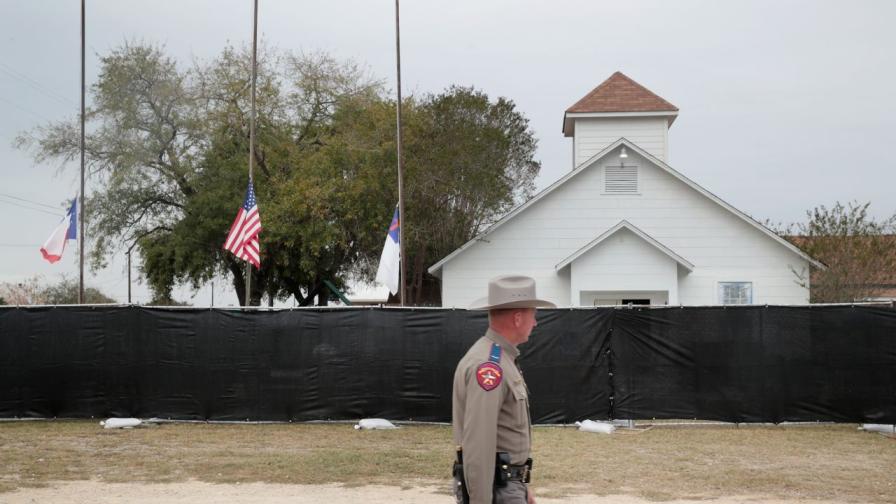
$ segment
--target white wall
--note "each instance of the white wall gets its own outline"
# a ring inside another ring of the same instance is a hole
[[[677,262],[637,235],[624,227],[578,258],[571,265],[571,290],[570,299],[581,304],[594,304],[581,302],[581,291],[665,291],[669,293],[669,304],[678,304],[678,266]]]
[[[603,195],[603,164],[619,164],[616,151],[584,170],[444,265],[442,273],[443,306],[467,307],[474,299],[485,295],[488,280],[500,274],[526,274],[536,278],[539,295],[563,305],[578,304],[579,300],[570,298],[570,272],[555,272],[554,266],[592,240],[624,219],[696,266],[692,273],[679,276],[679,303],[687,305],[717,304],[718,281],[753,281],[753,300],[755,304],[808,304],[808,290],[796,284],[791,267],[808,268],[804,259],[733,214],[630,150],[628,162],[639,165],[640,195]]]
[[[632,142],[659,159],[668,163],[668,119],[664,117],[619,117],[617,118],[576,118],[574,133],[574,167],[578,166],[622,137]]]

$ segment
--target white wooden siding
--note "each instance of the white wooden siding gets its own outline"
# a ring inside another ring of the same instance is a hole
[[[667,291],[671,304],[677,304],[678,266],[677,262],[654,246],[627,229],[620,230],[571,263],[570,299],[580,304],[581,291]]]
[[[659,159],[668,162],[667,134],[668,130],[667,117],[622,117],[618,118],[575,118],[574,143],[574,168],[578,166],[620,138],[626,138]]]
[[[443,306],[466,307],[475,299],[485,295],[488,279],[501,274],[526,274],[536,278],[539,295],[565,306],[578,305],[581,300],[571,298],[571,267],[558,274],[552,267],[622,220],[626,220],[693,264],[695,268],[692,273],[678,272],[678,303],[686,305],[718,304],[718,281],[753,281],[754,304],[808,304],[808,289],[798,286],[791,268],[808,269],[806,260],[629,149],[628,161],[639,166],[639,195],[608,195],[603,193],[603,164],[618,164],[618,153],[612,152],[495,230],[487,236],[443,265],[442,274]]]

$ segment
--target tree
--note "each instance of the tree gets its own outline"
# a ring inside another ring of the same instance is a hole
[[[190,72],[179,69],[175,61],[164,55],[160,47],[126,44],[102,58],[98,82],[91,87],[92,105],[85,115],[88,125],[85,143],[86,162],[92,188],[84,210],[92,243],[91,264],[94,269],[104,266],[109,255],[117,251],[116,243],[131,243],[154,231],[167,229],[182,216],[186,199],[195,192],[192,183],[204,140],[201,101],[189,80]],[[17,142],[21,148],[34,148],[36,162],[54,159],[71,162],[79,157],[79,130],[77,118],[50,124],[19,136]]]
[[[227,47],[218,58],[183,70],[156,45],[127,44],[102,58],[99,80],[92,88],[86,155],[92,182],[85,212],[91,237],[98,237],[92,252],[92,268],[102,267],[109,255],[137,243],[142,270],[157,300],[170,300],[173,286],[189,282],[195,289],[218,274],[231,274],[240,303],[293,296],[302,304],[327,303],[327,283],[342,289],[353,278],[372,280],[385,231],[397,199],[395,103],[387,98],[381,83],[353,62],[340,62],[322,53],[302,54],[262,49],[258,61],[257,115],[254,182],[263,224],[261,269],[252,271],[252,293],[245,292],[245,264],[221,247],[246,190],[249,143],[250,52]],[[443,93],[405,101],[403,126],[407,215],[403,217],[410,304],[438,303],[438,280],[425,273],[428,266],[472,238],[515,205],[530,197],[540,165],[534,158],[536,141],[525,117],[505,98],[492,99],[474,88],[451,87]],[[20,147],[34,149],[36,161],[76,159],[79,152],[77,120],[45,125],[18,138]]]
[[[78,304],[79,281],[65,276],[56,284],[44,285],[41,276],[35,276],[20,282],[9,282],[0,284],[0,295],[8,304],[17,305],[47,305]],[[110,298],[94,287],[85,286],[85,304],[102,304],[115,303],[114,299]]]
[[[492,101],[485,93],[472,88],[454,86],[442,93],[425,97],[414,112],[407,128],[406,154],[406,210],[404,234],[406,242],[408,298],[412,304],[439,304],[440,294],[438,281],[425,271],[428,267],[472,239],[514,207],[531,197],[541,164],[534,159],[537,141],[524,116],[517,110],[513,101],[502,97]]]
[[[249,52],[227,47],[218,59],[184,71],[157,46],[127,44],[102,59],[99,80],[92,88],[93,104],[87,116],[91,132],[85,143],[92,188],[85,212],[94,242],[91,265],[102,268],[109,254],[116,252],[113,243],[138,244],[142,268],[157,299],[169,299],[173,285],[189,281],[196,287],[221,272],[230,272],[241,303],[245,302],[243,263],[221,249],[228,229],[245,192],[248,150]],[[258,63],[256,182],[264,226],[265,258],[260,272],[254,275],[252,301],[256,304],[264,291],[279,296],[288,291],[304,301],[331,272],[325,264],[339,262],[341,250],[334,249],[332,241],[319,245],[328,236],[310,234],[308,229],[281,228],[276,217],[278,190],[304,189],[304,193],[290,194],[292,200],[320,202],[304,216],[291,215],[279,222],[312,224],[314,228],[333,224],[315,213],[334,191],[301,180],[330,181],[328,172],[306,177],[308,161],[330,132],[330,119],[342,99],[377,98],[381,86],[353,63],[340,63],[323,54],[299,55],[262,50]],[[45,125],[18,138],[19,147],[34,149],[37,162],[53,159],[74,160],[79,153],[77,120]],[[310,236],[316,245],[302,249],[294,241]],[[277,236],[289,238],[278,243]]]
[[[0,294],[9,305],[36,305],[47,304],[44,291],[41,285],[41,276],[34,276],[22,281],[16,282],[8,282],[0,283]]]
[[[252,304],[259,303],[263,293],[270,298],[293,296],[303,305],[315,301],[326,304],[325,280],[342,288],[356,258],[363,253],[364,240],[357,236],[374,232],[369,211],[374,205],[352,206],[355,200],[376,197],[382,184],[359,184],[359,180],[382,180],[382,176],[358,176],[359,169],[382,170],[382,165],[346,166],[347,156],[326,146],[336,143],[334,121],[339,109],[379,102],[380,85],[351,63],[342,64],[323,54],[285,55],[275,61],[278,66],[269,70],[279,77],[260,89],[255,155],[255,186],[263,226],[261,268],[252,272]],[[200,75],[205,95],[209,96],[209,141],[195,182],[197,191],[186,204],[183,218],[167,232],[155,234],[144,242],[146,271],[151,284],[162,292],[178,281],[188,280],[195,283],[208,279],[213,271],[225,269],[231,273],[241,304],[245,298],[244,263],[221,249],[226,232],[244,196],[249,138],[245,95],[245,72],[240,70],[249,58],[230,51]]]
[[[441,93],[407,98],[402,105],[405,212],[402,222],[407,260],[407,304],[432,305],[441,303],[438,279],[428,274],[427,268],[471,239],[514,207],[531,197],[540,163],[534,159],[537,142],[526,118],[517,111],[513,102],[505,98],[492,99],[477,89],[453,86]],[[376,101],[344,103],[333,117],[333,134],[326,139],[317,159],[339,168],[333,171],[354,182],[345,186],[339,215],[372,215],[376,218],[353,221],[347,228],[353,230],[367,222],[374,234],[356,231],[345,237],[362,245],[362,252],[351,258],[356,264],[354,276],[372,282],[394,207],[383,202],[398,202],[396,175],[396,123],[394,102]]]
[[[883,285],[889,282],[896,270],[896,255],[893,251],[896,240],[896,215],[879,221],[868,215],[869,203],[850,202],[845,206],[837,202],[831,209],[821,205],[807,212],[807,221],[783,227],[779,225],[777,231],[803,250],[826,265],[826,269],[813,268],[809,276],[795,271],[799,285],[810,288],[810,298],[813,303],[850,302],[865,300],[879,296]]]
[[[65,304],[78,304],[79,285],[79,281],[73,278],[63,276],[62,280],[58,283],[49,285],[43,288],[42,293],[44,300],[44,304],[50,304],[54,305]],[[84,299],[84,304],[105,304],[116,303],[116,301],[103,293],[98,289],[93,287],[85,286]]]

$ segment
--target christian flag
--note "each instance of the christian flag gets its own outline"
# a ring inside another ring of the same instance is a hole
[[[392,294],[395,295],[399,289],[400,254],[399,237],[400,222],[399,217],[399,211],[397,206],[387,234],[376,277],[376,281],[381,283],[387,286]]]
[[[238,214],[231,227],[223,248],[230,251],[236,256],[253,264],[256,268],[260,268],[260,248],[258,235],[262,229],[253,185],[250,180],[244,202],[240,208]]]
[[[44,258],[51,263],[55,263],[61,259],[67,241],[77,239],[77,196],[72,202],[70,207],[66,215],[43,245],[40,250]]]

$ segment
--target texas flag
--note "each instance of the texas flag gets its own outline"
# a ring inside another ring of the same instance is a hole
[[[389,229],[376,276],[376,281],[381,283],[387,286],[394,296],[399,290],[400,251],[399,240],[399,231],[400,227],[399,218],[399,211],[396,207]]]
[[[55,263],[61,259],[67,241],[76,239],[77,219],[77,197],[72,202],[70,207],[66,215],[41,248],[40,250],[44,258],[51,263]]]

